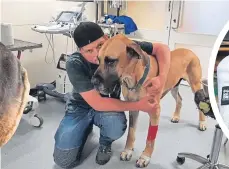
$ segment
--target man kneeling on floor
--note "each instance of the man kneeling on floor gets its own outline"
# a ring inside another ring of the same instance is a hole
[[[85,143],[94,125],[98,126],[100,130],[99,148],[96,157],[96,163],[103,165],[109,161],[111,157],[111,146],[113,142],[121,137],[125,132],[127,126],[124,111],[138,111],[151,112],[158,106],[155,104],[150,104],[148,101],[151,97],[146,97],[136,102],[126,102],[120,100],[120,86],[116,88],[116,91],[110,96],[103,96],[97,92],[91,82],[91,79],[95,71],[98,67],[98,61],[97,59],[99,50],[108,38],[103,32],[101,28],[96,24],[92,22],[83,22],[74,30],[74,41],[81,51],[72,54],[68,59],[66,64],[66,68],[69,78],[74,89],[69,99],[66,104],[66,113],[57,130],[55,136],[54,160],[57,165],[63,168],[73,168],[78,165],[79,165],[82,151]],[[162,94],[162,90],[168,73],[170,62],[170,51],[168,47],[162,44],[154,44],[146,42],[137,42],[145,52],[151,55],[156,55],[159,65],[160,75],[153,79],[148,79],[143,86],[152,86],[147,89],[151,95],[155,95]]]

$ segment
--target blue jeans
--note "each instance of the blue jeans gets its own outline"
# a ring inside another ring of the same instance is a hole
[[[92,109],[88,110],[80,107],[76,107],[68,106],[66,112],[66,113],[59,126],[56,132],[55,137],[55,146],[53,155],[55,163],[59,166],[63,168],[72,168],[78,165],[80,160],[81,153],[88,136],[94,124],[100,128],[100,137],[99,141],[100,145],[111,145],[113,141],[117,140],[124,134],[127,127],[126,122],[127,121],[124,112],[99,112]]]

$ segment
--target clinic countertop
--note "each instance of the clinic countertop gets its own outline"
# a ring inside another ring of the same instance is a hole
[[[12,51],[22,51],[31,49],[40,48],[42,47],[42,44],[41,43],[39,44],[31,42],[21,40],[17,39],[14,39],[14,45],[11,45],[7,46],[8,49]]]

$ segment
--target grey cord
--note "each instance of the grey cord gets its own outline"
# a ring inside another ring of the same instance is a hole
[[[52,47],[53,56],[53,60],[56,67],[57,65],[55,56],[54,43],[53,33],[51,37],[52,37],[53,49]]]
[[[48,41],[48,45],[45,56],[45,61],[47,64],[51,64],[53,61],[53,59],[50,63],[47,61],[47,57],[49,48],[50,45],[52,48],[51,42],[50,44],[51,34],[50,35],[50,39],[48,38],[46,32],[45,34],[46,38]]]

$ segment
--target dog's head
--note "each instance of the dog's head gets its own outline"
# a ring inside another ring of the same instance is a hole
[[[99,62],[99,66],[94,75],[92,78],[92,82],[95,87],[100,93],[105,94],[111,94],[114,90],[117,84],[124,83],[130,87],[134,85],[135,85],[135,80],[134,80],[130,70],[134,67],[139,60],[142,59],[144,65],[145,64],[147,63],[145,55],[141,49],[140,46],[135,43],[126,37],[126,36],[120,34],[111,38],[105,42],[99,52],[99,57],[98,55]]]

